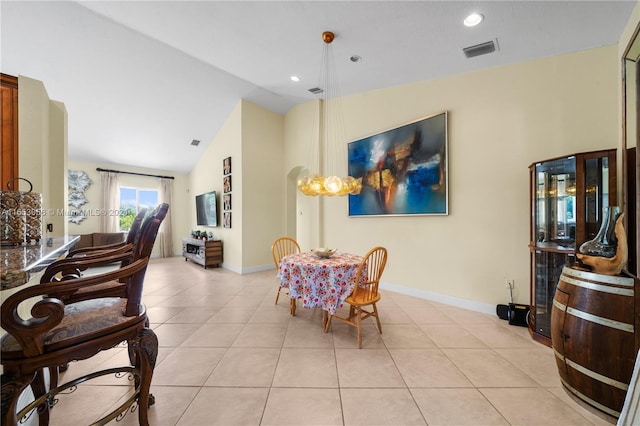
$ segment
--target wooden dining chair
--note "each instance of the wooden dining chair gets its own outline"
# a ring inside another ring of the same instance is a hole
[[[88,255],[97,254],[107,251],[111,251],[117,249],[127,246],[133,247],[138,242],[141,225],[147,213],[147,208],[142,208],[135,217],[124,241],[114,243],[74,249],[70,250],[66,258],[76,258],[83,257]]]
[[[36,409],[40,424],[48,425],[50,409],[58,402],[58,395],[72,393],[79,384],[97,377],[114,374],[128,374],[132,378],[133,392],[119,407],[96,422],[96,424],[105,424],[137,403],[138,419],[140,425],[148,425],[148,407],[155,402],[149,391],[158,349],[158,339],[149,327],[146,309],[141,300],[145,273],[158,230],[168,211],[168,204],[162,204],[142,223],[139,241],[134,254],[135,259],[124,266],[99,274],[38,284],[20,290],[3,301],[0,316],[1,327],[8,332],[0,340],[0,360],[3,368],[2,383],[2,424],[11,425],[24,422]],[[58,386],[57,368],[72,361],[87,359],[124,341],[127,345],[131,365],[94,372]],[[79,300],[69,296],[110,282],[125,282],[121,296],[105,297],[99,292],[87,291]],[[26,386],[31,386],[35,400],[22,409],[17,406],[18,398]],[[21,318],[18,312],[21,304],[36,297],[40,299],[31,310],[32,318]],[[45,386],[44,371],[51,372],[50,387]]]
[[[160,204],[152,212],[142,208],[135,218],[125,241],[118,243],[75,250],[70,251],[67,256],[54,262],[46,268],[41,277],[41,283],[74,279],[87,275],[89,270],[107,266],[116,267],[123,267],[141,257],[145,257],[141,251],[140,240],[143,229],[143,222],[148,223],[148,218],[155,217],[163,213],[162,221],[168,209],[168,204]],[[107,282],[101,285],[79,290],[73,294],[66,297],[65,302],[69,303],[98,296],[105,297],[125,297],[126,284],[124,280]],[[145,255],[150,256],[151,252]]]
[[[301,249],[298,243],[295,239],[288,237],[282,237],[275,240],[271,247],[272,255],[276,270],[278,272],[282,258],[290,254],[300,253]],[[296,303],[295,299],[290,299],[290,311],[291,315],[295,315],[295,311]],[[278,285],[278,290],[276,295],[275,304],[277,304],[279,299],[280,293],[282,288]]]
[[[387,252],[386,248],[377,246],[371,249],[364,257],[357,270],[353,292],[344,301],[350,305],[348,317],[344,318],[334,315],[330,315],[325,325],[325,332],[328,332],[332,318],[339,320],[357,328],[357,340],[358,348],[362,348],[362,321],[372,316],[376,319],[378,330],[382,333],[380,321],[376,304],[381,298],[378,292],[379,282],[387,262]],[[371,311],[364,310],[366,306],[371,306]]]

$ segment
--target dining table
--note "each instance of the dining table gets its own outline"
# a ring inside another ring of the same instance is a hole
[[[295,316],[296,299],[302,299],[303,308],[314,308],[319,307],[323,309],[323,322],[327,321],[328,315],[334,315],[343,304],[345,300],[353,291],[358,268],[364,259],[360,255],[342,252],[337,252],[327,258],[320,257],[312,251],[287,255],[281,259],[277,276],[281,279],[280,286],[288,289],[291,300],[291,315]]]

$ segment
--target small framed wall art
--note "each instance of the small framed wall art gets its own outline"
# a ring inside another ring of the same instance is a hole
[[[223,191],[224,193],[228,193],[231,192],[232,188],[231,179],[231,175],[230,175],[223,177]]]
[[[231,157],[228,157],[223,160],[223,175],[227,175],[231,174]]]

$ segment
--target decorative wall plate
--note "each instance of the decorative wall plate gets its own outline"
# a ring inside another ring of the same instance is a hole
[[[82,171],[78,171],[68,170],[68,188],[75,191],[79,191],[83,192],[90,186],[92,182],[86,173]]]
[[[79,224],[86,219],[86,217],[84,211],[80,210],[70,210],[69,213],[68,221],[72,223]]]
[[[83,192],[73,191],[75,192],[69,192],[68,197],[68,204],[76,209],[87,203],[88,201],[85,196]]]

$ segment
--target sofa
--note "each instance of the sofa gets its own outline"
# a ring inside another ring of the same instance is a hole
[[[94,247],[117,243],[123,242],[126,237],[126,232],[118,232],[116,233],[98,233],[82,234],[76,244],[74,248],[77,249],[89,247]]]

